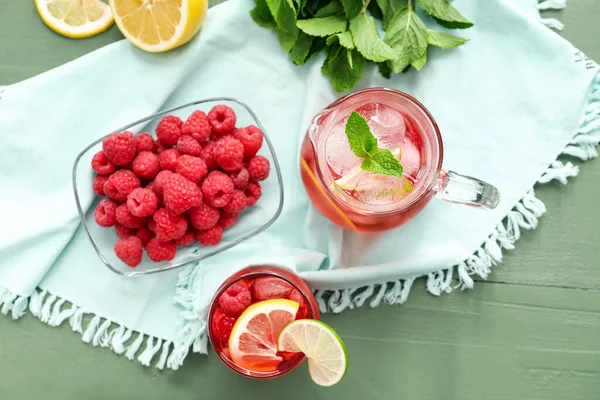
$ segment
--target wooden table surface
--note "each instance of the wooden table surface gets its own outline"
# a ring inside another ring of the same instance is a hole
[[[425,292],[422,279],[414,284],[409,301],[401,307],[382,306],[376,309],[366,308],[323,317],[346,339],[351,365],[346,378],[334,388],[322,389],[312,384],[304,367],[275,381],[253,381],[236,376],[220,363],[214,353],[207,356],[191,355],[178,372],[143,367],[111,352],[84,344],[68,325],[53,329],[28,315],[17,321],[0,316],[0,399],[264,399],[415,399],[419,400],[518,399],[600,399],[600,258],[597,247],[600,242],[600,159],[582,163],[580,174],[567,185],[552,183],[535,189],[549,210],[535,231],[525,232],[514,251],[505,253],[504,262],[495,268],[487,281],[477,283],[472,291],[457,292],[437,298]],[[76,41],[65,39],[49,31],[38,18],[32,0],[0,0],[0,85],[17,82],[57,66],[97,48],[122,38],[116,27],[94,38]],[[600,8],[595,0],[570,0],[565,10],[548,14],[563,21],[566,27],[562,34],[593,59],[600,61]]]

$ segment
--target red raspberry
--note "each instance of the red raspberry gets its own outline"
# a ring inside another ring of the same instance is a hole
[[[138,217],[134,216],[129,210],[126,203],[123,203],[116,208],[116,220],[121,224],[126,227],[131,228],[141,228],[145,226],[147,222],[147,218]]]
[[[161,241],[156,238],[152,238],[146,246],[146,251],[149,258],[154,262],[169,261],[175,257],[177,249],[175,244],[172,242],[165,242]]]
[[[200,156],[202,149],[202,147],[196,139],[189,135],[182,135],[178,140],[177,144],[177,148],[179,152],[183,154],[187,154],[193,156]]]
[[[164,116],[158,124],[156,128],[156,133],[157,137],[161,143],[167,146],[171,147],[175,145],[181,134],[181,130],[182,122],[178,117],[172,116]]]
[[[169,170],[175,172],[177,164],[177,160],[180,156],[179,150],[174,149],[168,149],[159,154],[158,158],[161,170]]]
[[[206,115],[202,110],[197,110],[193,112],[183,124],[181,128],[182,135],[191,135],[195,139],[201,143],[206,142],[211,132],[210,124]]]
[[[253,295],[256,300],[264,300],[285,298],[289,295],[293,288],[291,284],[281,278],[272,276],[263,276],[255,279],[253,285]]]
[[[210,141],[216,142],[221,139],[224,138],[233,138],[233,135],[231,134],[227,134],[221,135],[215,132],[212,132],[210,136]]]
[[[215,226],[207,230],[199,230],[197,233],[197,239],[199,243],[205,246],[213,246],[218,244],[222,239],[223,234],[223,230],[217,223]]]
[[[251,294],[249,289],[244,285],[238,282],[235,282],[224,291],[220,296],[218,300],[219,305],[225,314],[235,317],[238,317],[251,303]]]
[[[149,180],[155,178],[158,173],[160,169],[158,158],[155,154],[149,151],[142,151],[137,155],[132,164],[132,170],[139,178]]]
[[[118,202],[122,202],[126,201],[128,195],[135,189],[140,187],[140,181],[132,171],[125,169],[119,170],[112,174],[104,184],[104,193]]]
[[[100,175],[108,175],[113,173],[116,169],[116,165],[109,160],[105,152],[101,150],[94,154],[92,159],[91,164],[93,170]]]
[[[232,213],[221,211],[220,216],[218,223],[223,229],[223,230],[231,228],[237,222],[238,218],[238,214],[236,213]]]
[[[147,217],[152,215],[156,210],[158,205],[158,201],[157,197],[152,190],[145,188],[137,188],[132,191],[128,196],[127,201],[127,205],[129,212],[133,215],[137,217]]]
[[[267,178],[269,174],[270,169],[270,165],[269,160],[262,156],[255,156],[248,161],[246,165],[251,179],[255,181],[261,181]]]
[[[179,216],[171,215],[164,207],[156,211],[153,216],[153,220],[156,222],[156,226],[155,230],[157,239],[163,241],[169,241],[181,238],[186,233],[188,224],[187,219],[183,216]]]
[[[173,146],[167,146],[163,144],[157,139],[156,138],[155,142],[156,154],[160,154],[164,151]]]
[[[156,150],[156,146],[154,140],[151,135],[146,132],[143,132],[136,136],[135,135],[136,151],[137,155],[143,151],[149,151],[154,153]]]
[[[240,190],[234,189],[232,193],[231,200],[221,209],[228,213],[232,213],[236,214],[241,212],[246,209],[247,205],[246,195]]]
[[[108,179],[109,178],[108,176],[100,175],[96,175],[93,180],[93,190],[96,194],[100,196],[104,196],[105,195],[104,190],[104,185]]]
[[[178,239],[174,240],[174,242],[177,246],[186,247],[191,245],[195,243],[196,241],[196,236],[195,232],[193,232],[187,231],[183,236]]]
[[[207,175],[208,171],[205,162],[201,158],[183,154],[177,161],[176,172],[181,175],[185,178],[193,182],[198,183]]]
[[[249,174],[246,168],[243,168],[237,172],[233,172],[229,174],[229,176],[232,180],[236,189],[242,190],[246,190],[245,189],[249,180]]]
[[[129,228],[126,227],[118,223],[117,223],[115,227],[115,231],[117,236],[121,239],[124,239],[129,237],[135,235],[136,232],[135,229]]]
[[[262,146],[263,140],[263,134],[261,130],[257,127],[251,124],[250,126],[243,128],[238,129],[235,134],[235,138],[240,141],[243,145],[244,149],[244,157],[249,158],[255,156],[256,154]]]
[[[262,194],[262,191],[260,186],[259,183],[253,181],[249,181],[245,190],[244,192],[245,196],[246,194],[247,206],[251,206],[255,205],[257,201],[258,201]]]
[[[210,171],[214,170],[217,166],[217,165],[214,159],[214,151],[216,144],[217,143],[213,141],[209,141],[203,148],[200,157],[204,160],[207,167],[208,171]]]
[[[145,247],[151,239],[155,237],[154,233],[147,228],[143,227],[138,230],[135,235],[140,239],[143,246]]]
[[[168,179],[164,185],[164,198],[165,206],[170,213],[174,215],[178,215],[188,210],[193,207],[199,207],[202,203],[202,193],[199,187],[195,183],[188,180],[179,174],[172,174]]]
[[[206,202],[210,205],[217,208],[225,206],[230,201],[232,192],[234,188],[233,181],[227,175],[220,171],[211,171],[202,184],[202,191],[205,196]]]
[[[231,133],[235,130],[236,117],[235,113],[230,107],[223,105],[217,105],[211,109],[211,110],[208,114],[208,118],[212,131],[222,135]]]
[[[217,339],[224,343],[228,342],[234,323],[235,325],[236,318],[229,316],[224,314],[223,309],[217,308],[213,314],[211,324],[211,332],[215,335]]]
[[[190,209],[188,213],[191,224],[196,228],[200,230],[206,230],[212,228],[218,221],[220,217],[220,213],[219,210],[204,203],[202,203],[199,207],[195,207]]]
[[[100,226],[105,227],[109,227],[114,226],[117,222],[116,211],[118,204],[114,201],[110,199],[102,199],[98,204],[94,211],[94,218],[96,222]]]
[[[131,163],[136,153],[136,145],[133,133],[127,131],[110,135],[102,140],[103,149],[106,155],[111,162],[118,166],[125,166]]]
[[[238,170],[242,167],[244,156],[244,147],[241,142],[231,137],[219,139],[215,145],[213,157],[216,163],[225,171],[234,171]]]
[[[156,193],[156,188],[155,190],[156,185],[155,181],[151,181],[151,182],[147,184],[145,188],[150,190],[154,193],[157,198],[157,208],[159,208],[163,206],[164,205],[164,201],[162,193],[160,195]]]
[[[164,190],[164,185],[168,179],[168,178],[174,173],[169,170],[161,170],[157,175],[153,183],[152,189],[155,193],[158,196],[162,198]]]
[[[132,236],[125,239],[120,239],[116,242],[114,246],[114,250],[118,258],[122,260],[126,264],[131,267],[135,267],[141,263],[143,252],[142,243],[140,239],[136,236]]]

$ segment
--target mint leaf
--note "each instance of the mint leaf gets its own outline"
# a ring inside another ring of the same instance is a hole
[[[292,0],[265,0],[279,30],[297,36],[296,19],[296,13],[293,5]]]
[[[383,29],[387,30],[390,21],[397,11],[404,7],[408,5],[408,0],[376,0],[378,5],[381,10],[383,15],[382,22]]]
[[[425,12],[435,18],[438,23],[443,26],[450,29],[465,29],[473,26],[473,23],[460,14],[449,2],[448,0],[418,0],[418,3]]]
[[[291,49],[289,53],[292,60],[296,65],[303,65],[307,59],[313,42],[315,38],[304,33],[305,32],[300,32],[298,37],[294,45]]]
[[[397,73],[402,71],[414,61],[422,57],[426,50],[427,46],[427,29],[424,24],[410,6],[401,9],[395,14],[391,20],[383,40],[392,47],[396,55],[389,63],[392,70]]]
[[[364,0],[341,0],[346,16],[347,20],[351,20],[354,18],[361,12],[364,5]]]
[[[401,178],[402,176],[403,168],[398,161],[388,149],[378,149],[371,157],[363,160],[361,164],[361,169],[377,173],[395,176]]]
[[[320,9],[316,12],[315,17],[320,18],[326,17],[334,15],[344,15],[344,8],[339,0],[332,0],[332,1]]]
[[[424,66],[426,64],[427,58],[427,52],[424,52],[422,56],[415,60],[411,61],[411,66],[418,70],[421,70]]]
[[[365,14],[361,14],[350,21],[350,29],[356,48],[366,59],[377,62],[381,62],[395,58],[394,51],[380,37],[376,27],[374,18],[369,17]]]
[[[435,46],[439,47],[443,49],[449,49],[457,47],[465,43],[469,40],[464,38],[444,33],[431,30],[428,30],[428,43]]]
[[[277,35],[278,33],[278,39],[281,46],[285,51],[289,53],[294,46],[296,42],[298,37],[299,31],[293,32],[295,33],[290,33],[282,30],[278,30]]]
[[[340,33],[331,36],[327,38],[327,45],[329,45],[337,41],[338,41],[340,45],[350,50],[354,49],[354,42],[351,33],[348,31]]]
[[[255,8],[250,11],[251,16],[255,23],[262,27],[271,29],[276,28],[277,25],[273,17],[265,0],[255,0]]]
[[[306,62],[315,55],[317,54],[326,48],[326,42],[325,38],[316,37],[313,41],[308,54],[305,61]]]
[[[297,27],[305,33],[312,36],[316,36],[325,37],[333,34],[342,32],[346,30],[347,21],[344,16],[327,16],[329,17],[306,19],[297,21]]]
[[[350,147],[357,157],[366,158],[377,152],[377,140],[371,132],[370,128],[365,118],[360,115],[356,111],[352,111],[346,124],[345,131],[349,141]]]
[[[391,78],[391,75],[392,71],[390,67],[387,62],[381,62],[383,63],[378,63],[378,68],[379,72],[384,78],[389,79]]]
[[[335,90],[339,92],[344,92],[350,90],[360,79],[364,70],[365,62],[365,58],[355,50],[351,50],[352,66],[348,60],[347,50],[336,43],[328,47],[327,57],[322,67],[321,71],[323,75],[328,77]]]

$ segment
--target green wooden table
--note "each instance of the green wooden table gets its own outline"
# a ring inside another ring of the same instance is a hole
[[[68,325],[52,329],[29,315],[18,321],[0,315],[0,399],[237,399],[326,399],[495,399],[600,399],[600,259],[596,247],[600,241],[600,158],[583,164],[580,173],[568,186],[552,183],[535,189],[548,208],[537,230],[524,233],[515,251],[505,253],[505,261],[495,269],[487,281],[478,283],[472,291],[454,293],[437,298],[425,293],[423,280],[416,282],[408,302],[402,307],[367,308],[323,317],[346,339],[351,365],[344,381],[333,388],[321,389],[312,384],[304,367],[278,380],[258,382],[238,377],[225,368],[215,356],[190,356],[178,372],[145,368],[105,349],[97,349],[82,342],[80,335],[72,333]],[[68,40],[52,33],[39,20],[31,0],[0,0],[0,85],[13,83],[43,72],[109,43],[122,38],[116,27],[94,38],[78,41]],[[559,17],[566,25],[563,35],[595,60],[600,60],[600,11],[596,0],[571,0],[567,9],[549,15]]]

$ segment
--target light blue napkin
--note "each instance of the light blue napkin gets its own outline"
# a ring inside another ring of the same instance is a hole
[[[392,232],[368,235],[345,231],[327,221],[310,205],[301,183],[298,167],[298,146],[313,115],[339,96],[320,73],[321,57],[300,68],[291,63],[272,33],[255,25],[248,15],[252,0],[233,0],[211,9],[200,35],[183,48],[164,54],[147,54],[122,40],[34,78],[5,88],[0,97],[0,220],[0,310],[17,318],[28,311],[53,327],[67,321],[87,342],[112,349],[146,365],[177,368],[190,350],[206,353],[206,308],[216,288],[227,276],[248,264],[270,262],[295,270],[314,287],[323,310],[337,312],[365,304],[403,304],[416,277],[427,276],[427,289],[435,295],[452,290],[454,278],[463,289],[473,286],[472,274],[486,277],[492,265],[502,260],[502,249],[512,249],[521,229],[534,228],[545,207],[532,190],[534,183],[558,179],[564,183],[578,168],[555,160],[562,153],[586,159],[597,155],[595,147],[600,140],[600,84],[596,65],[540,22],[536,1],[496,0],[455,0],[456,5],[476,26],[461,33],[471,41],[452,51],[430,51],[428,64],[420,73],[414,71],[385,80],[373,68],[367,69],[358,87],[387,86],[408,92],[425,104],[438,122],[445,143],[444,167],[494,183],[503,196],[497,210],[483,211],[434,199],[414,220]],[[110,272],[97,257],[80,227],[74,204],[70,176],[72,161],[87,143],[131,121],[175,105],[212,96],[232,96],[247,102],[257,113],[271,137],[282,165],[286,202],[281,216],[271,228],[248,242],[196,266],[142,278],[124,278]],[[556,0],[542,3],[542,7],[561,6]]]

